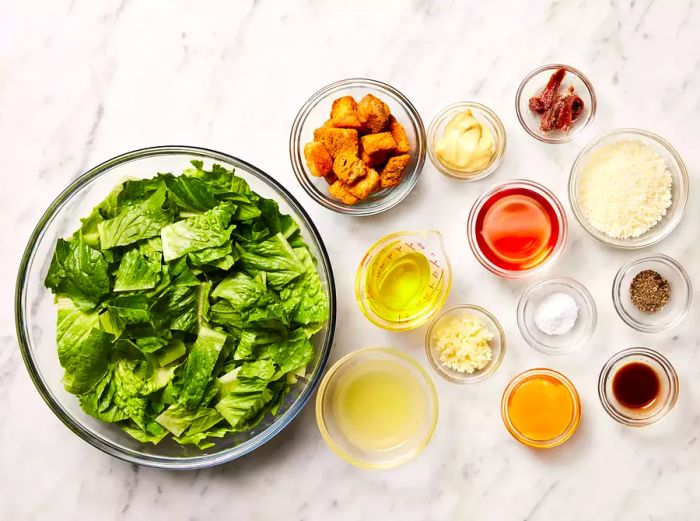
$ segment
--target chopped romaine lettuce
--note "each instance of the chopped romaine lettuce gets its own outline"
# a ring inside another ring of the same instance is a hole
[[[84,411],[102,421],[115,423],[139,442],[156,444],[166,439],[206,449],[228,433],[250,430],[269,414],[276,415],[288,390],[315,356],[310,336],[321,328],[329,315],[328,301],[313,258],[301,236],[297,222],[280,212],[276,202],[261,197],[231,171],[217,165],[206,171],[196,160],[182,175],[160,174],[151,179],[125,181],[97,206],[70,238],[58,240],[44,284],[57,296],[57,345],[65,389],[77,396]]]

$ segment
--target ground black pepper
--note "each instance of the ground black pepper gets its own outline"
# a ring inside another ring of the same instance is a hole
[[[642,313],[655,313],[662,309],[669,301],[671,289],[669,282],[665,279],[657,272],[653,270],[643,270],[634,277],[630,286],[630,296],[633,303]]]

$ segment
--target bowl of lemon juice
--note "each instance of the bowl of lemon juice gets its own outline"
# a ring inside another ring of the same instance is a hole
[[[437,231],[415,232],[409,231],[394,233],[386,236],[373,245],[365,255],[358,269],[356,279],[356,298],[361,311],[374,324],[389,330],[400,331],[414,329],[424,324],[434,316],[445,303],[451,287],[451,267],[446,254],[441,234]]]
[[[367,468],[391,468],[410,461],[428,444],[437,423],[438,409],[437,395],[431,378],[419,363],[408,355],[391,348],[366,348],[349,354],[337,362],[326,374],[320,386],[316,402],[316,417],[322,436],[331,449],[340,457],[355,466]]]

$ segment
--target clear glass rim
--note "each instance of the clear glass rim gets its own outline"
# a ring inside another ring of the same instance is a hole
[[[462,304],[449,307],[442,310],[438,315],[434,317],[426,332],[425,341],[425,346],[426,356],[431,366],[436,373],[447,381],[457,384],[473,384],[484,380],[493,374],[501,365],[506,353],[506,337],[505,332],[497,318],[490,312],[484,308],[477,305],[469,304]],[[485,316],[497,331],[499,336],[500,347],[500,351],[497,358],[493,359],[485,369],[470,375],[468,374],[458,377],[444,369],[442,365],[435,355],[431,342],[432,333],[437,323],[445,316],[456,311],[475,311]]]
[[[373,324],[388,331],[409,331],[422,326],[438,314],[443,307],[450,293],[452,284],[452,268],[449,258],[446,253],[443,236],[439,230],[428,230],[426,231],[401,231],[392,233],[381,238],[369,247],[363,257],[356,271],[355,284],[355,297],[361,313]],[[365,261],[368,256],[394,239],[408,235],[430,236],[435,235],[438,239],[446,264],[443,270],[445,274],[445,281],[439,298],[432,309],[408,321],[400,323],[391,322],[381,319],[366,305],[362,295],[362,290],[367,269]]]
[[[437,394],[434,384],[428,373],[423,366],[419,364],[415,358],[397,349],[386,347],[367,347],[352,352],[342,357],[328,370],[320,384],[316,399],[315,409],[317,424],[322,437],[328,446],[338,457],[354,466],[367,469],[387,469],[397,467],[406,463],[413,459],[424,450],[432,438],[437,424],[439,413],[439,406]],[[418,445],[399,457],[383,462],[373,463],[355,457],[346,452],[341,446],[337,444],[330,434],[327,427],[323,407],[327,389],[331,381],[339,370],[355,359],[371,353],[381,353],[401,359],[414,369],[423,379],[430,396],[430,401],[432,405],[432,413],[429,426],[423,440]]]
[[[546,277],[536,282],[525,290],[520,297],[517,306],[517,323],[521,334],[527,343],[536,350],[544,354],[557,356],[561,356],[575,352],[582,348],[590,339],[594,333],[597,322],[597,310],[595,302],[591,294],[585,286],[576,280],[568,277]],[[581,339],[564,348],[556,348],[548,346],[538,341],[528,328],[525,316],[525,308],[530,299],[535,292],[543,287],[552,284],[561,284],[570,288],[580,295],[588,307],[591,318]]]
[[[511,380],[503,393],[501,401],[501,413],[502,419],[509,433],[518,441],[524,445],[537,449],[547,449],[556,447],[567,441],[576,431],[580,422],[582,412],[582,408],[578,392],[573,384],[566,376],[559,372],[548,368],[533,368],[520,373]],[[571,421],[565,430],[558,436],[550,440],[533,440],[521,434],[511,421],[508,412],[508,402],[512,393],[520,384],[526,380],[538,376],[546,376],[555,379],[564,385],[570,393],[574,405],[574,409]]]
[[[505,128],[501,120],[495,112],[487,106],[477,102],[469,101],[459,101],[447,106],[437,113],[429,125],[427,133],[428,155],[431,162],[439,172],[451,178],[467,182],[481,180],[494,173],[501,163],[506,150],[507,138]],[[444,120],[459,109],[475,109],[477,115],[487,120],[496,130],[495,136],[496,144],[495,154],[491,161],[486,167],[471,173],[464,172],[447,167],[437,157],[434,150],[437,130]]]
[[[684,214],[688,199],[689,189],[689,175],[684,161],[672,145],[661,136],[645,130],[634,128],[619,128],[600,135],[583,148],[572,165],[569,176],[568,193],[570,205],[576,219],[586,232],[601,243],[617,248],[630,250],[643,248],[659,242],[668,236],[679,224]],[[616,239],[609,237],[593,228],[584,215],[579,203],[577,186],[582,170],[583,163],[592,149],[605,140],[622,134],[632,134],[652,140],[664,148],[671,156],[679,173],[681,184],[679,188],[679,200],[674,213],[665,224],[657,229],[652,228],[652,232],[645,237],[626,239]]]
[[[93,446],[110,455],[128,462],[146,466],[168,469],[186,470],[210,467],[236,459],[250,452],[270,440],[289,424],[304,407],[318,385],[329,358],[335,330],[336,316],[336,300],[335,283],[329,256],[319,232],[307,213],[290,192],[273,178],[256,167],[233,156],[205,148],[189,146],[167,145],[139,149],[116,156],[94,167],[76,179],[56,197],[44,213],[31,234],[21,260],[15,287],[15,327],[21,354],[32,381],[43,399],[52,411],[70,430]],[[29,269],[33,261],[37,244],[43,237],[46,227],[58,214],[68,200],[77,192],[93,180],[107,173],[114,167],[134,160],[158,156],[165,154],[188,154],[232,164],[268,184],[282,196],[307,226],[320,252],[320,260],[329,282],[328,294],[330,310],[327,339],[322,348],[318,371],[293,405],[266,430],[243,443],[217,453],[186,458],[146,455],[120,447],[107,440],[88,431],[68,414],[44,382],[31,354],[25,316],[26,302],[26,291]]]
[[[532,71],[522,80],[517,90],[515,98],[515,107],[518,120],[523,128],[529,135],[542,142],[550,144],[563,144],[571,141],[580,135],[590,124],[594,119],[597,109],[597,100],[595,90],[589,79],[579,70],[569,65],[557,63],[543,65]],[[568,133],[559,135],[558,137],[549,137],[537,133],[527,124],[520,108],[520,102],[527,84],[537,75],[548,70],[554,70],[564,68],[567,72],[576,76],[585,86],[591,100],[591,106],[586,120],[576,125],[574,129]]]
[[[686,316],[692,304],[692,284],[689,275],[679,262],[667,255],[658,253],[654,254],[642,255],[632,259],[624,264],[617,272],[613,281],[612,290],[612,298],[615,309],[620,318],[630,327],[638,331],[646,333],[659,333],[673,328],[679,324]],[[686,300],[679,313],[663,323],[656,325],[645,324],[637,320],[627,312],[622,302],[622,282],[626,276],[640,264],[649,261],[662,263],[668,266],[676,272],[684,283],[684,287],[686,295]]]
[[[565,211],[560,201],[552,191],[537,182],[525,179],[514,179],[504,183],[494,186],[482,194],[474,203],[469,212],[467,222],[467,234],[469,246],[477,261],[490,272],[503,278],[516,279],[528,277],[541,271],[552,264],[562,253],[568,238],[568,224]],[[543,197],[551,204],[557,215],[560,232],[556,245],[547,258],[538,265],[527,270],[514,271],[504,269],[494,264],[484,256],[478,245],[476,234],[476,223],[480,210],[488,199],[495,194],[506,189],[520,187],[534,191]]]
[[[330,210],[343,214],[358,216],[365,216],[374,215],[388,210],[394,207],[404,200],[414,188],[423,169],[426,153],[426,132],[421,118],[416,108],[402,92],[387,83],[368,78],[357,77],[340,80],[325,86],[312,95],[302,106],[295,118],[291,128],[289,140],[289,148],[290,158],[295,175],[305,192],[315,201]],[[319,191],[311,181],[305,170],[301,144],[302,139],[301,130],[308,116],[320,101],[334,92],[351,87],[363,87],[387,93],[395,97],[407,113],[416,131],[416,164],[412,171],[405,173],[403,181],[380,199],[366,204],[361,202],[355,205],[347,205]]]
[[[667,415],[674,406],[677,400],[679,392],[679,379],[674,367],[667,358],[657,351],[643,347],[633,347],[621,351],[612,356],[603,367],[599,375],[598,384],[598,393],[601,404],[610,417],[624,425],[634,427],[642,427],[655,423]],[[625,415],[616,408],[607,396],[606,388],[607,382],[611,375],[612,368],[619,362],[629,357],[645,357],[652,360],[662,367],[669,384],[669,393],[664,403],[658,410],[648,417],[644,418],[636,418]]]

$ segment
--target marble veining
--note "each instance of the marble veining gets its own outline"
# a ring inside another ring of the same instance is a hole
[[[699,4],[695,0],[661,1],[442,2],[389,0],[385,2],[259,1],[173,2],[58,0],[51,2],[4,2],[0,34],[0,238],[0,324],[0,519],[8,520],[281,519],[528,520],[691,521],[700,511],[700,348],[698,291],[688,320],[671,332],[648,336],[630,330],[615,314],[609,294],[614,273],[634,253],[615,251],[595,242],[576,223],[566,201],[567,171],[580,148],[598,134],[616,127],[639,127],[658,133],[674,143],[691,172],[691,195],[684,221],[668,239],[648,250],[671,254],[682,263],[700,288],[697,122],[700,118]],[[17,267],[27,238],[45,208],[70,181],[91,166],[126,150],[158,144],[193,144],[225,151],[260,166],[289,188],[312,215],[332,256],[339,299],[338,328],[331,360],[359,347],[379,344],[396,346],[423,360],[423,330],[400,334],[381,331],[362,318],[352,295],[355,268],[366,248],[383,234],[402,229],[440,229],[456,272],[450,303],[477,303],[494,312],[505,326],[509,347],[502,367],[489,380],[468,388],[436,380],[442,409],[433,441],[419,458],[405,467],[385,472],[358,471],[334,457],[321,440],[310,406],[279,436],[256,453],[217,469],[180,473],[135,467],[107,456],[78,439],[55,418],[36,393],[22,363],[13,330],[13,291]],[[484,181],[464,184],[442,177],[428,162],[414,192],[399,207],[376,217],[355,219],[331,213],[308,198],[292,175],[287,148],[289,129],[298,108],[319,86],[350,76],[368,76],[391,83],[408,95],[427,123],[445,104],[464,99],[484,102],[501,116],[508,134],[506,157],[495,175]],[[598,304],[599,324],[592,342],[582,351],[556,359],[530,350],[518,333],[515,317],[516,298],[528,283],[499,280],[482,269],[469,252],[463,227],[470,204],[490,184],[524,176],[546,184],[564,200],[570,221],[570,240],[562,257],[549,273],[574,277],[588,287]],[[534,452],[518,445],[505,431],[498,412],[501,392],[515,372],[544,365],[567,373],[581,393],[584,419],[574,439],[556,451]],[[657,348],[673,362],[682,380],[678,405],[663,422],[642,430],[625,429],[606,416],[596,397],[597,374],[607,358],[619,349],[639,345]],[[514,112],[514,93],[527,71],[550,61],[562,61],[582,69],[594,83],[600,104],[596,120],[576,142],[555,146],[538,143],[521,130]]]

